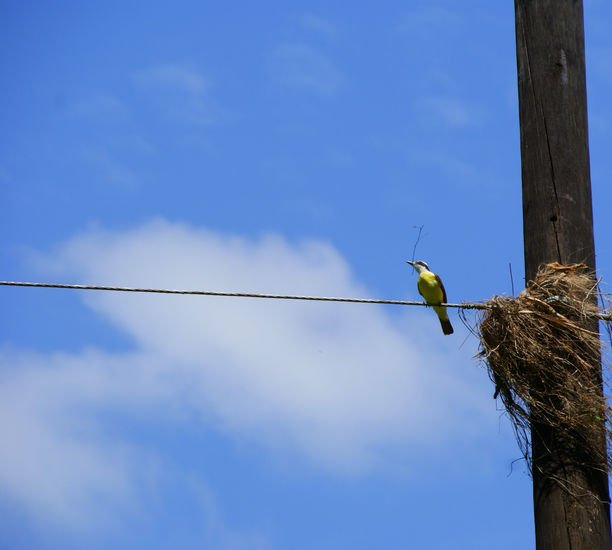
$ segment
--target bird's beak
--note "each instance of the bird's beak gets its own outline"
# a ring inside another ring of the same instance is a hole
[[[414,262],[406,260],[406,264],[407,263],[414,267]]]

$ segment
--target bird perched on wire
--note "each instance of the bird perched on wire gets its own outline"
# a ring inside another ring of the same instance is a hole
[[[423,261],[407,261],[415,270],[418,274],[417,287],[420,294],[425,299],[426,303],[432,305],[434,310],[439,318],[443,333],[447,335],[454,333],[453,328],[448,316],[446,307],[433,304],[447,303],[447,295],[443,283],[438,275],[430,271],[428,265]]]

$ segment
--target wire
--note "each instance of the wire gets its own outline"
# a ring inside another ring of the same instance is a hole
[[[208,291],[198,290],[183,290],[110,286],[28,282],[0,281],[1,286],[69,289],[126,292],[209,296],[259,298],[293,300],[337,302],[398,305],[405,306],[418,306],[431,307],[431,305],[424,302],[395,300],[333,297],[270,294]],[[453,303],[443,303],[434,305],[463,310],[490,310],[496,307],[488,304],[473,302],[464,302],[459,304]],[[612,321],[612,315],[604,314],[592,315],[604,321]],[[518,313],[529,313],[529,311],[522,311]]]
[[[393,300],[353,298],[286,295],[253,293],[223,292],[196,290],[182,290],[147,288],[121,287],[94,285],[63,284],[51,283],[22,282],[0,281],[0,285],[9,286],[89,290],[169,294],[232,297],[262,298],[273,299],[317,301],[397,305],[412,306],[429,306],[424,302]],[[469,309],[492,309],[489,305],[478,303],[470,303],[452,304],[444,303],[440,305],[452,308]]]

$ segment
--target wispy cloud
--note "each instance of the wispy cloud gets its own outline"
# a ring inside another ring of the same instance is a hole
[[[268,538],[258,532],[238,532],[234,529],[228,527],[226,520],[221,511],[214,494],[200,479],[189,476],[181,481],[188,487],[193,496],[195,506],[202,511],[202,521],[200,542],[202,548],[217,548],[225,550],[268,550],[272,547]]]
[[[483,108],[457,97],[440,95],[434,96],[424,97],[415,101],[415,110],[420,119],[426,124],[432,124],[442,125],[451,128],[458,128],[476,125],[480,123],[483,117]]]
[[[428,148],[410,147],[407,154],[413,163],[417,166],[423,167],[431,173],[433,177],[439,178],[440,186],[449,185],[456,189],[458,185],[468,189],[482,186],[484,182],[499,182],[504,180],[499,174],[482,165],[451,151],[446,148]]]
[[[75,101],[69,108],[69,112],[73,115],[82,118],[96,121],[97,122],[124,122],[129,116],[129,109],[121,100],[114,95],[102,92],[98,92]]]
[[[131,170],[125,163],[118,160],[116,152],[111,152],[112,147],[92,146],[81,147],[81,157],[91,171],[92,176],[92,180],[97,180],[103,184],[126,190],[132,190],[139,187],[141,180],[138,174],[135,170]],[[135,150],[135,147],[129,147],[130,150]]]
[[[142,157],[148,158],[157,150],[142,134],[136,121],[139,117],[134,115],[138,107],[112,94],[101,91],[94,91],[80,97],[68,105],[61,121],[69,130],[65,133],[72,138],[68,145],[70,158],[78,165],[79,161],[83,163],[87,173],[86,180],[89,184],[100,185],[110,185],[114,187],[129,190],[138,187],[142,180],[142,174],[135,168]]]
[[[186,93],[195,94],[203,94],[209,90],[209,85],[207,81],[198,71],[184,66],[172,64],[164,64],[151,67],[138,71],[134,76],[135,81],[142,86],[157,88],[163,87],[180,90]]]
[[[272,53],[269,59],[269,65],[272,77],[278,82],[287,86],[323,97],[335,96],[341,88],[344,82],[344,76],[327,55],[306,44],[297,43],[293,44],[284,44],[277,47]]]
[[[280,459],[290,457],[332,473],[355,474],[399,464],[414,464],[431,449],[475,436],[473,420],[483,413],[472,404],[471,391],[439,348],[439,328],[434,317],[411,311],[399,318],[390,318],[382,308],[332,304],[102,293],[83,297],[91,309],[131,337],[135,349],[121,354],[92,349],[76,354],[35,355],[17,351],[2,353],[3,375],[0,403],[0,431],[5,451],[1,454],[0,487],[17,501],[41,513],[76,521],[94,507],[99,496],[121,498],[135,489],[134,475],[143,462],[135,443],[104,422],[104,415],[112,414],[114,418],[151,417],[151,422],[183,423],[198,418],[204,425]],[[91,283],[329,295],[368,296],[367,289],[355,279],[343,258],[327,243],[310,241],[292,244],[275,235],[252,240],[159,221],[125,232],[94,231],[76,237],[53,252],[39,257],[40,269]],[[420,322],[409,323],[416,314]]]
[[[412,34],[427,34],[429,35],[444,31],[457,31],[464,25],[465,21],[464,11],[458,6],[454,9],[439,5],[431,5],[428,1],[422,6],[418,6],[402,15],[399,19],[397,25],[397,29],[401,32],[406,32]]]
[[[211,85],[210,80],[204,77],[200,71],[185,65],[177,64],[163,64],[142,69],[133,75],[133,79],[136,84],[150,99],[155,105],[160,113],[178,122],[196,125],[209,125],[215,122],[218,114],[210,95]]]
[[[299,23],[303,29],[314,33],[327,39],[333,39],[337,34],[337,29],[333,22],[326,18],[310,13],[300,15],[298,19]]]

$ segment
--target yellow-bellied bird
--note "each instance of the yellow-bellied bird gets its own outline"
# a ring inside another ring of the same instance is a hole
[[[407,261],[417,272],[419,275],[417,282],[418,291],[425,300],[427,304],[433,305],[433,308],[439,318],[444,335],[449,335],[453,333],[453,328],[448,316],[446,307],[433,304],[447,303],[447,295],[443,283],[438,275],[430,271],[428,265],[423,261]]]

